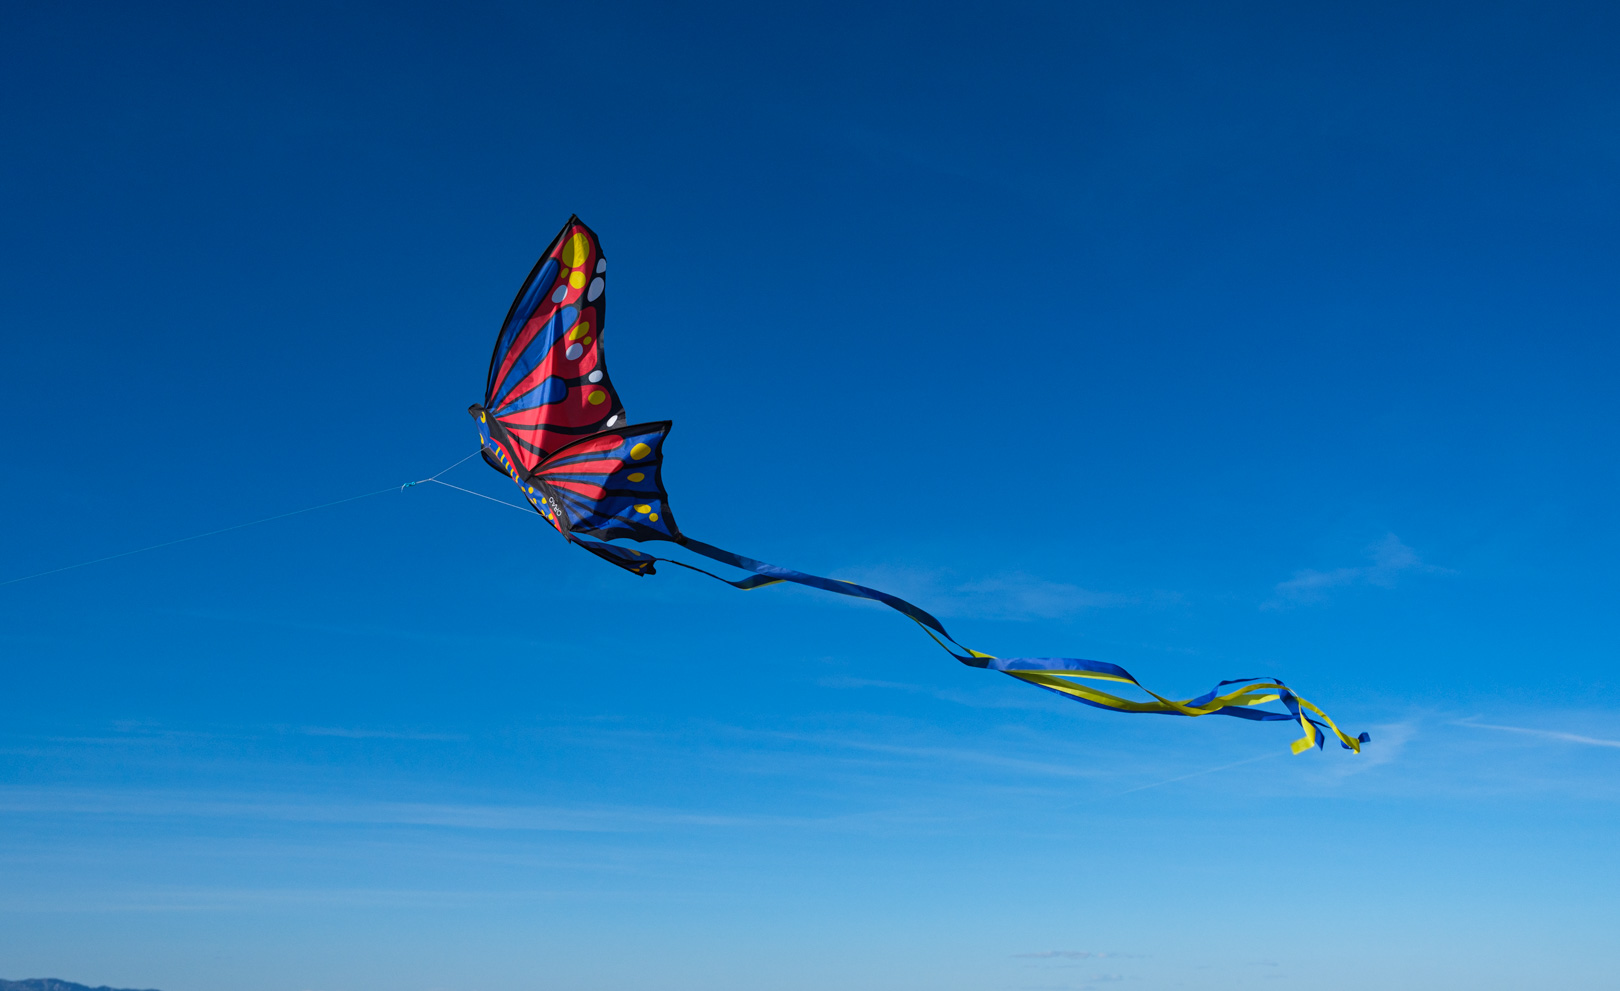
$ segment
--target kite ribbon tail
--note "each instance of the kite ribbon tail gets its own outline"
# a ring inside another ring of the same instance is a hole
[[[684,562],[614,547],[615,556],[632,555],[647,562],[661,561],[696,571],[745,591],[784,581],[882,603],[913,620],[948,653],[966,665],[997,670],[1031,684],[1099,708],[1116,711],[1189,716],[1219,714],[1260,721],[1298,721],[1304,735],[1290,746],[1296,755],[1313,745],[1321,748],[1330,732],[1345,748],[1356,752],[1371,738],[1365,732],[1354,738],[1343,732],[1320,708],[1299,696],[1278,679],[1247,678],[1222,681],[1201,697],[1176,701],[1147,688],[1127,670],[1113,663],[1074,658],[1000,658],[960,645],[934,616],[902,598],[855,583],[822,577],[762,562],[684,536],[679,542],[692,552],[754,574],[736,582]],[[1083,680],[1128,684],[1151,696],[1152,702],[1135,701],[1076,682]],[[1279,712],[1254,707],[1280,700],[1289,711]]]
[[[1327,733],[1331,732],[1338,740],[1343,748],[1359,753],[1361,744],[1370,742],[1370,733],[1364,732],[1355,737],[1351,737],[1339,728],[1333,720],[1318,706],[1290,691],[1285,698],[1292,699],[1295,704],[1290,706],[1291,710],[1298,713],[1302,726],[1311,726],[1322,733],[1322,739],[1316,740],[1316,745],[1320,750]],[[1311,735],[1308,730],[1306,735],[1292,744],[1295,753],[1299,753],[1311,744]],[[1321,723],[1298,710],[1306,708],[1320,717]]]
[[[747,590],[781,582],[790,582],[843,595],[871,600],[890,607],[916,622],[937,643],[960,662],[975,667],[986,667],[992,656],[965,647],[955,640],[935,617],[919,607],[894,595],[851,582],[818,576],[766,563],[725,550],[688,537],[683,537],[680,542],[687,549],[716,561],[754,573],[754,577],[735,583],[678,561],[669,562],[718,578],[738,588]]]

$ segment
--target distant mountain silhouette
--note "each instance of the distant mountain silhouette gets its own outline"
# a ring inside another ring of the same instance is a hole
[[[104,986],[93,988],[84,985],[52,978],[36,978],[17,981],[0,979],[0,991],[127,991],[127,989],[115,989]]]

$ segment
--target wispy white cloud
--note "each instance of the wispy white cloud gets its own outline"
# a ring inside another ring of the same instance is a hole
[[[469,739],[465,734],[433,733],[338,727],[305,726],[297,728],[293,731],[301,735],[320,737],[333,737],[351,739],[381,739],[421,741],[459,742]]]
[[[1284,751],[1276,751],[1192,772],[1127,789],[1120,794],[1128,794],[1177,782],[1204,775],[1218,772],[1244,765],[1281,756]]]
[[[931,569],[880,567],[854,570],[839,576],[890,592],[912,601],[936,615],[953,617],[1014,620],[1058,619],[1101,608],[1114,608],[1132,604],[1138,600],[1128,596],[1091,590],[1072,584],[1047,580],[1017,570],[969,581],[958,581],[950,571]]]
[[[670,827],[716,827],[720,828],[806,826],[832,822],[840,817],[825,818],[712,814],[654,807],[620,806],[557,806],[330,800],[312,796],[256,795],[114,789],[0,788],[0,812],[158,818],[237,819],[336,825],[424,826],[466,830],[527,831],[582,833],[620,833]]]
[[[944,701],[980,709],[1018,709],[1034,711],[1049,711],[1053,710],[1052,698],[1029,692],[998,692],[991,690],[973,692],[873,679],[840,676],[819,679],[817,683],[823,687],[843,689],[876,688],[929,696]],[[997,684],[995,688],[1005,687]]]
[[[1400,759],[1408,744],[1417,734],[1418,724],[1414,719],[1400,722],[1371,725],[1369,729],[1370,742],[1352,759],[1338,762],[1332,765],[1332,773],[1339,777],[1365,772],[1379,766],[1390,764]]]
[[[1028,959],[1062,959],[1073,960],[1099,958],[1132,958],[1140,955],[1091,951],[1065,950],[1049,950],[1045,951],[1013,954],[1013,958]]]
[[[1288,606],[1322,601],[1330,589],[1358,585],[1371,585],[1384,588],[1393,588],[1401,575],[1412,573],[1448,573],[1448,569],[1424,563],[1415,551],[1391,532],[1367,550],[1369,564],[1328,570],[1304,569],[1274,587],[1274,597],[1262,604],[1261,609],[1278,609]]]
[[[1132,604],[1131,598],[1117,594],[1093,591],[1072,584],[1048,581],[1020,572],[1012,572],[958,585],[951,589],[950,606],[962,615],[1009,619],[1054,619],[1098,608],[1111,608]]]
[[[1455,725],[1528,735],[1557,741],[1589,746],[1620,749],[1620,740],[1593,737],[1561,731],[1476,722],[1472,719],[1457,720]]]
[[[988,750],[943,746],[911,745],[856,739],[845,736],[798,734],[773,731],[769,736],[786,741],[811,743],[830,748],[834,747],[872,754],[958,765],[974,765],[1023,774],[1064,778],[1092,779],[1106,775],[1086,762],[1077,760],[1071,763],[1061,763],[1009,756]]]
[[[618,891],[599,885],[564,888],[477,889],[341,887],[201,887],[172,885],[96,888],[93,899],[95,911],[121,913],[159,913],[196,912],[294,906],[402,907],[442,908],[497,903],[513,905],[534,901],[565,901],[571,905],[590,900],[606,901],[643,897],[639,892]],[[87,897],[80,891],[47,892],[31,892],[24,896],[0,895],[0,913],[84,913]]]

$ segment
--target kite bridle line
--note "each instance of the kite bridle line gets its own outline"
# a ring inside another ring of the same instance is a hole
[[[410,487],[428,482],[437,482],[442,475],[482,453],[482,446],[477,450],[431,476],[415,481],[405,483],[400,486],[400,491]]]
[[[422,480],[425,482],[429,482],[472,495],[519,511],[528,514],[533,512],[532,507],[527,507],[481,493],[449,483],[436,478]],[[420,483],[408,483],[408,485],[415,485]]]

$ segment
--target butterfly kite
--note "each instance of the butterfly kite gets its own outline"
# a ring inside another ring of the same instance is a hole
[[[1253,720],[1297,722],[1305,734],[1291,745],[1295,753],[1323,743],[1330,732],[1343,747],[1357,752],[1369,736],[1349,737],[1319,709],[1277,680],[1248,678],[1224,681],[1198,698],[1175,700],[1147,690],[1126,669],[1110,663],[1068,658],[999,658],[961,646],[933,616],[909,602],[878,590],[760,562],[688,537],[677,528],[660,475],[663,448],[671,421],[629,424],[619,396],[607,374],[604,353],[607,263],[596,234],[575,216],[566,223],[524,282],[503,324],[490,361],[483,403],[468,408],[478,425],[484,459],[515,482],[534,509],[571,542],[637,575],[653,574],[658,561],[701,571],[744,591],[786,581],[879,602],[907,616],[964,665],[995,670],[1090,705],[1115,711],[1190,716],[1217,714]],[[610,541],[667,541],[710,559],[753,574],[733,582],[694,566]],[[1133,685],[1153,701],[1131,701],[1094,687],[1097,682]],[[1257,707],[1280,700],[1286,713]]]

